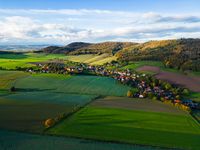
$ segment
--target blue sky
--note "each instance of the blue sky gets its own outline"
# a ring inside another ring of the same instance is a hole
[[[149,11],[170,12],[184,12],[199,11],[200,1],[198,0],[0,0],[0,8],[31,9],[67,9],[65,8],[72,9],[99,9],[114,10],[133,11],[144,12]]]
[[[0,44],[67,44],[76,41],[94,42],[111,41],[131,41],[142,42],[150,40],[156,40],[182,38],[200,38],[200,0],[119,0],[42,0],[0,0],[0,24],[1,28],[0,33]]]

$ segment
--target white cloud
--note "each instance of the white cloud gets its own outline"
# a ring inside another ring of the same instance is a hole
[[[190,37],[191,38],[200,38],[200,15],[198,14],[161,14],[152,12],[142,13],[116,11],[102,10],[90,10],[84,9],[78,10],[74,9],[50,10],[33,10],[17,9],[13,10],[5,9],[0,9],[0,43],[37,43],[67,44],[67,43],[75,41],[84,41],[95,42],[107,40],[111,41],[115,40],[124,41],[124,40],[131,41],[143,41],[159,39]]]

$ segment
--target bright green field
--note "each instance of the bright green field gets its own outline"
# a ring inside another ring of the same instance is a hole
[[[83,137],[87,138],[96,139],[124,142],[138,144],[154,145],[168,147],[174,147],[190,149],[199,149],[200,145],[199,141],[200,137],[200,126],[191,116],[187,115],[174,115],[165,113],[147,112],[130,110],[122,109],[109,108],[89,106],[79,112],[70,118],[59,124],[55,127],[50,130],[49,133],[52,134],[72,136]]]
[[[86,55],[70,56],[69,56],[62,54],[53,54],[35,53],[25,53],[23,54],[1,54],[0,57],[0,67],[8,69],[14,69],[17,67],[30,67],[34,66],[34,65],[30,63],[37,62],[43,62],[54,59],[61,59],[65,61],[67,60],[77,62],[81,62],[93,64],[97,65],[101,65],[105,63],[109,62],[116,59],[114,56],[112,57],[102,54],[103,55],[94,55],[90,54]]]
[[[19,80],[15,83],[15,87],[20,89],[33,90],[39,90],[37,91],[47,90],[51,92],[71,93],[78,94],[82,94],[103,95],[124,96],[125,96],[130,87],[121,84],[114,80],[114,79],[106,77],[92,76],[84,76],[86,75],[78,76],[66,76],[66,78],[60,79],[59,79],[52,77],[48,77],[44,75],[34,75]]]
[[[60,58],[58,59],[63,59],[67,56],[60,54],[48,54],[50,55],[35,53],[25,53],[23,54],[1,54],[0,57],[0,67],[2,67],[8,69],[14,69],[18,66],[19,67],[30,67],[34,65],[32,64],[30,63],[32,62],[41,62],[46,61],[51,59]]]

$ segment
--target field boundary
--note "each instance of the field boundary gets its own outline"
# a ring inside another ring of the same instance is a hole
[[[73,110],[67,114],[60,120],[51,126],[45,129],[44,130],[43,132],[44,134],[48,131],[61,123],[65,120],[68,119],[76,113],[78,112],[90,104],[96,100],[100,98],[102,98],[104,97],[100,95],[98,96],[94,97],[96,98],[90,99],[92,100],[82,106],[80,106],[74,110]]]

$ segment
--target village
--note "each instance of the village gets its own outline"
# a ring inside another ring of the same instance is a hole
[[[84,64],[85,63],[70,62],[66,64],[57,62],[50,62],[46,63],[35,63],[37,69],[30,68],[26,69],[26,72],[33,73],[49,73],[68,74],[77,75],[75,74],[82,75],[91,75],[104,76],[113,78],[119,82],[119,83],[127,85],[133,88],[127,92],[127,96],[130,97],[141,98],[141,99],[145,98],[149,98],[154,100],[158,100],[164,102],[164,103],[172,105],[189,112],[194,109],[199,109],[199,103],[193,102],[192,100],[183,98],[183,95],[187,95],[189,93],[188,89],[182,88],[180,88],[167,82],[159,80],[150,75],[142,73],[139,73],[134,70],[130,70],[128,69],[124,70],[116,69],[107,69],[105,65],[103,66],[96,66]]]

